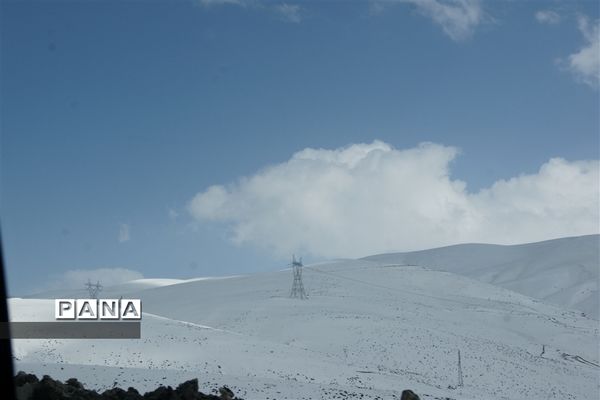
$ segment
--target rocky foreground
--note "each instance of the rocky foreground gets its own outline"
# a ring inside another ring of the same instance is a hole
[[[198,380],[194,379],[184,382],[176,388],[161,386],[154,390],[142,395],[135,389],[131,387],[126,390],[116,387],[100,393],[92,390],[85,389],[83,384],[74,378],[69,379],[63,383],[45,374],[40,381],[35,375],[20,371],[14,378],[17,400],[59,400],[63,399],[76,400],[242,400],[234,395],[232,391],[226,387],[219,388],[220,396],[199,392]]]
[[[228,388],[224,386],[219,389],[220,396],[199,392],[198,380],[194,379],[184,382],[176,388],[161,386],[154,390],[141,395],[136,389],[131,387],[126,390],[116,387],[100,393],[92,390],[85,389],[83,384],[73,377],[63,382],[53,379],[45,374],[40,381],[36,375],[20,371],[14,378],[17,400],[147,400],[244,400],[239,398]],[[402,394],[401,400],[419,400],[418,396],[409,390],[405,390]]]

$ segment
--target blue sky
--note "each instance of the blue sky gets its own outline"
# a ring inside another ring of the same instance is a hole
[[[598,2],[403,1],[393,2],[252,2],[215,0],[166,2],[1,2],[1,195],[2,230],[10,293],[20,293],[43,288],[69,271],[124,267],[149,277],[181,278],[277,269],[286,264],[286,252],[294,249],[312,260],[344,255],[344,244],[363,240],[358,232],[343,238],[344,225],[324,239],[312,234],[321,227],[305,221],[338,217],[281,200],[281,182],[288,182],[306,192],[327,193],[322,187],[297,183],[302,176],[316,182],[326,170],[352,177],[342,199],[362,199],[344,202],[344,218],[353,222],[352,210],[369,208],[374,200],[361,197],[364,175],[332,158],[382,154],[385,161],[373,168],[425,168],[443,160],[431,174],[449,179],[429,186],[433,194],[462,182],[465,186],[447,196],[459,210],[426,220],[437,226],[456,222],[455,213],[488,223],[458,234],[454,240],[503,242],[511,226],[492,232],[488,225],[496,221],[530,221],[541,229],[512,225],[522,240],[598,231],[590,204],[597,204],[596,181],[599,146],[598,49]],[[410,243],[380,238],[387,245],[359,247],[361,251],[402,250],[451,243],[449,235],[430,242],[425,229],[422,240]],[[536,209],[553,208],[546,214],[556,218],[547,226],[522,214],[523,192],[536,199]],[[334,153],[320,153],[298,168],[292,156],[306,148],[327,149]],[[396,184],[409,189],[417,183],[393,175],[371,189],[376,193]],[[562,194],[543,192],[559,175],[575,186]],[[482,193],[496,182],[524,175],[536,176]],[[399,213],[394,218],[403,229],[423,222]],[[373,211],[351,226],[386,217]],[[306,232],[302,237],[272,227],[279,225]],[[419,148],[421,142],[435,142],[435,147]],[[508,207],[505,216],[488,213]],[[312,243],[307,237],[316,237],[326,248]],[[547,164],[558,156],[564,163]],[[275,165],[273,175],[263,169]],[[585,159],[592,164],[571,164]]]

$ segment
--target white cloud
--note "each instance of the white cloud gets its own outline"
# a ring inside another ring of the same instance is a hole
[[[189,203],[189,211],[198,221],[218,221],[230,227],[232,242],[264,248],[278,256],[286,256],[292,253],[307,253],[321,257],[356,257],[382,252],[419,249],[464,242],[518,243],[572,235],[598,233],[599,161],[569,162],[559,158],[550,160],[536,173],[497,182],[489,188],[475,193],[468,192],[465,183],[451,177],[450,165],[459,152],[456,148],[429,143],[405,150],[398,150],[383,142],[376,141],[370,144],[357,144],[333,150],[307,148],[295,154],[286,162],[271,166],[227,186],[215,185],[196,195]]]
[[[535,13],[535,18],[539,23],[546,24],[557,24],[559,23],[561,19],[560,15],[556,12],[551,10],[540,10]]]
[[[451,38],[456,41],[464,40],[471,36],[475,29],[483,20],[483,12],[479,0],[391,0],[391,1],[414,4],[419,12],[429,18],[442,27],[443,31]]]
[[[301,22],[301,7],[298,5],[284,3],[275,6],[274,8],[276,12],[280,14],[282,18],[283,18],[287,21],[297,23]]]
[[[578,27],[584,38],[584,46],[577,52],[568,57],[567,67],[575,76],[577,80],[597,88],[600,82],[600,20],[590,22],[587,17],[581,16],[578,19]]]
[[[104,286],[110,286],[136,279],[143,279],[143,274],[137,271],[123,268],[100,268],[89,270],[79,269],[66,271],[63,275],[56,279],[48,285],[48,289],[84,289],[84,285],[89,280],[93,283],[99,282]]]
[[[130,226],[127,224],[121,224],[119,230],[118,239],[119,243],[122,243],[126,242],[130,240]]]

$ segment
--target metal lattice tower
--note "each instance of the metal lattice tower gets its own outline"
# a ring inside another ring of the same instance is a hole
[[[98,280],[96,284],[92,284],[90,280],[88,278],[88,282],[85,285],[86,289],[87,289],[89,294],[89,298],[96,299],[98,298],[98,294],[102,291],[102,286]]]
[[[305,291],[302,279],[302,268],[303,266],[301,257],[297,262],[294,255],[292,259],[292,263],[291,264],[293,272],[293,283],[290,295],[291,298],[308,299],[307,295]]]

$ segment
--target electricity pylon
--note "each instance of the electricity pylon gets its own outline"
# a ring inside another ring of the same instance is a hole
[[[292,263],[291,264],[293,272],[293,283],[290,295],[291,298],[307,299],[308,298],[305,291],[302,279],[302,268],[303,266],[301,257],[298,261],[295,259],[295,255],[293,255]]]
[[[88,282],[85,285],[86,289],[87,289],[89,294],[89,298],[96,299],[98,298],[98,295],[101,290],[102,292],[102,286],[98,280],[96,284],[92,284],[90,280],[88,278]]]

